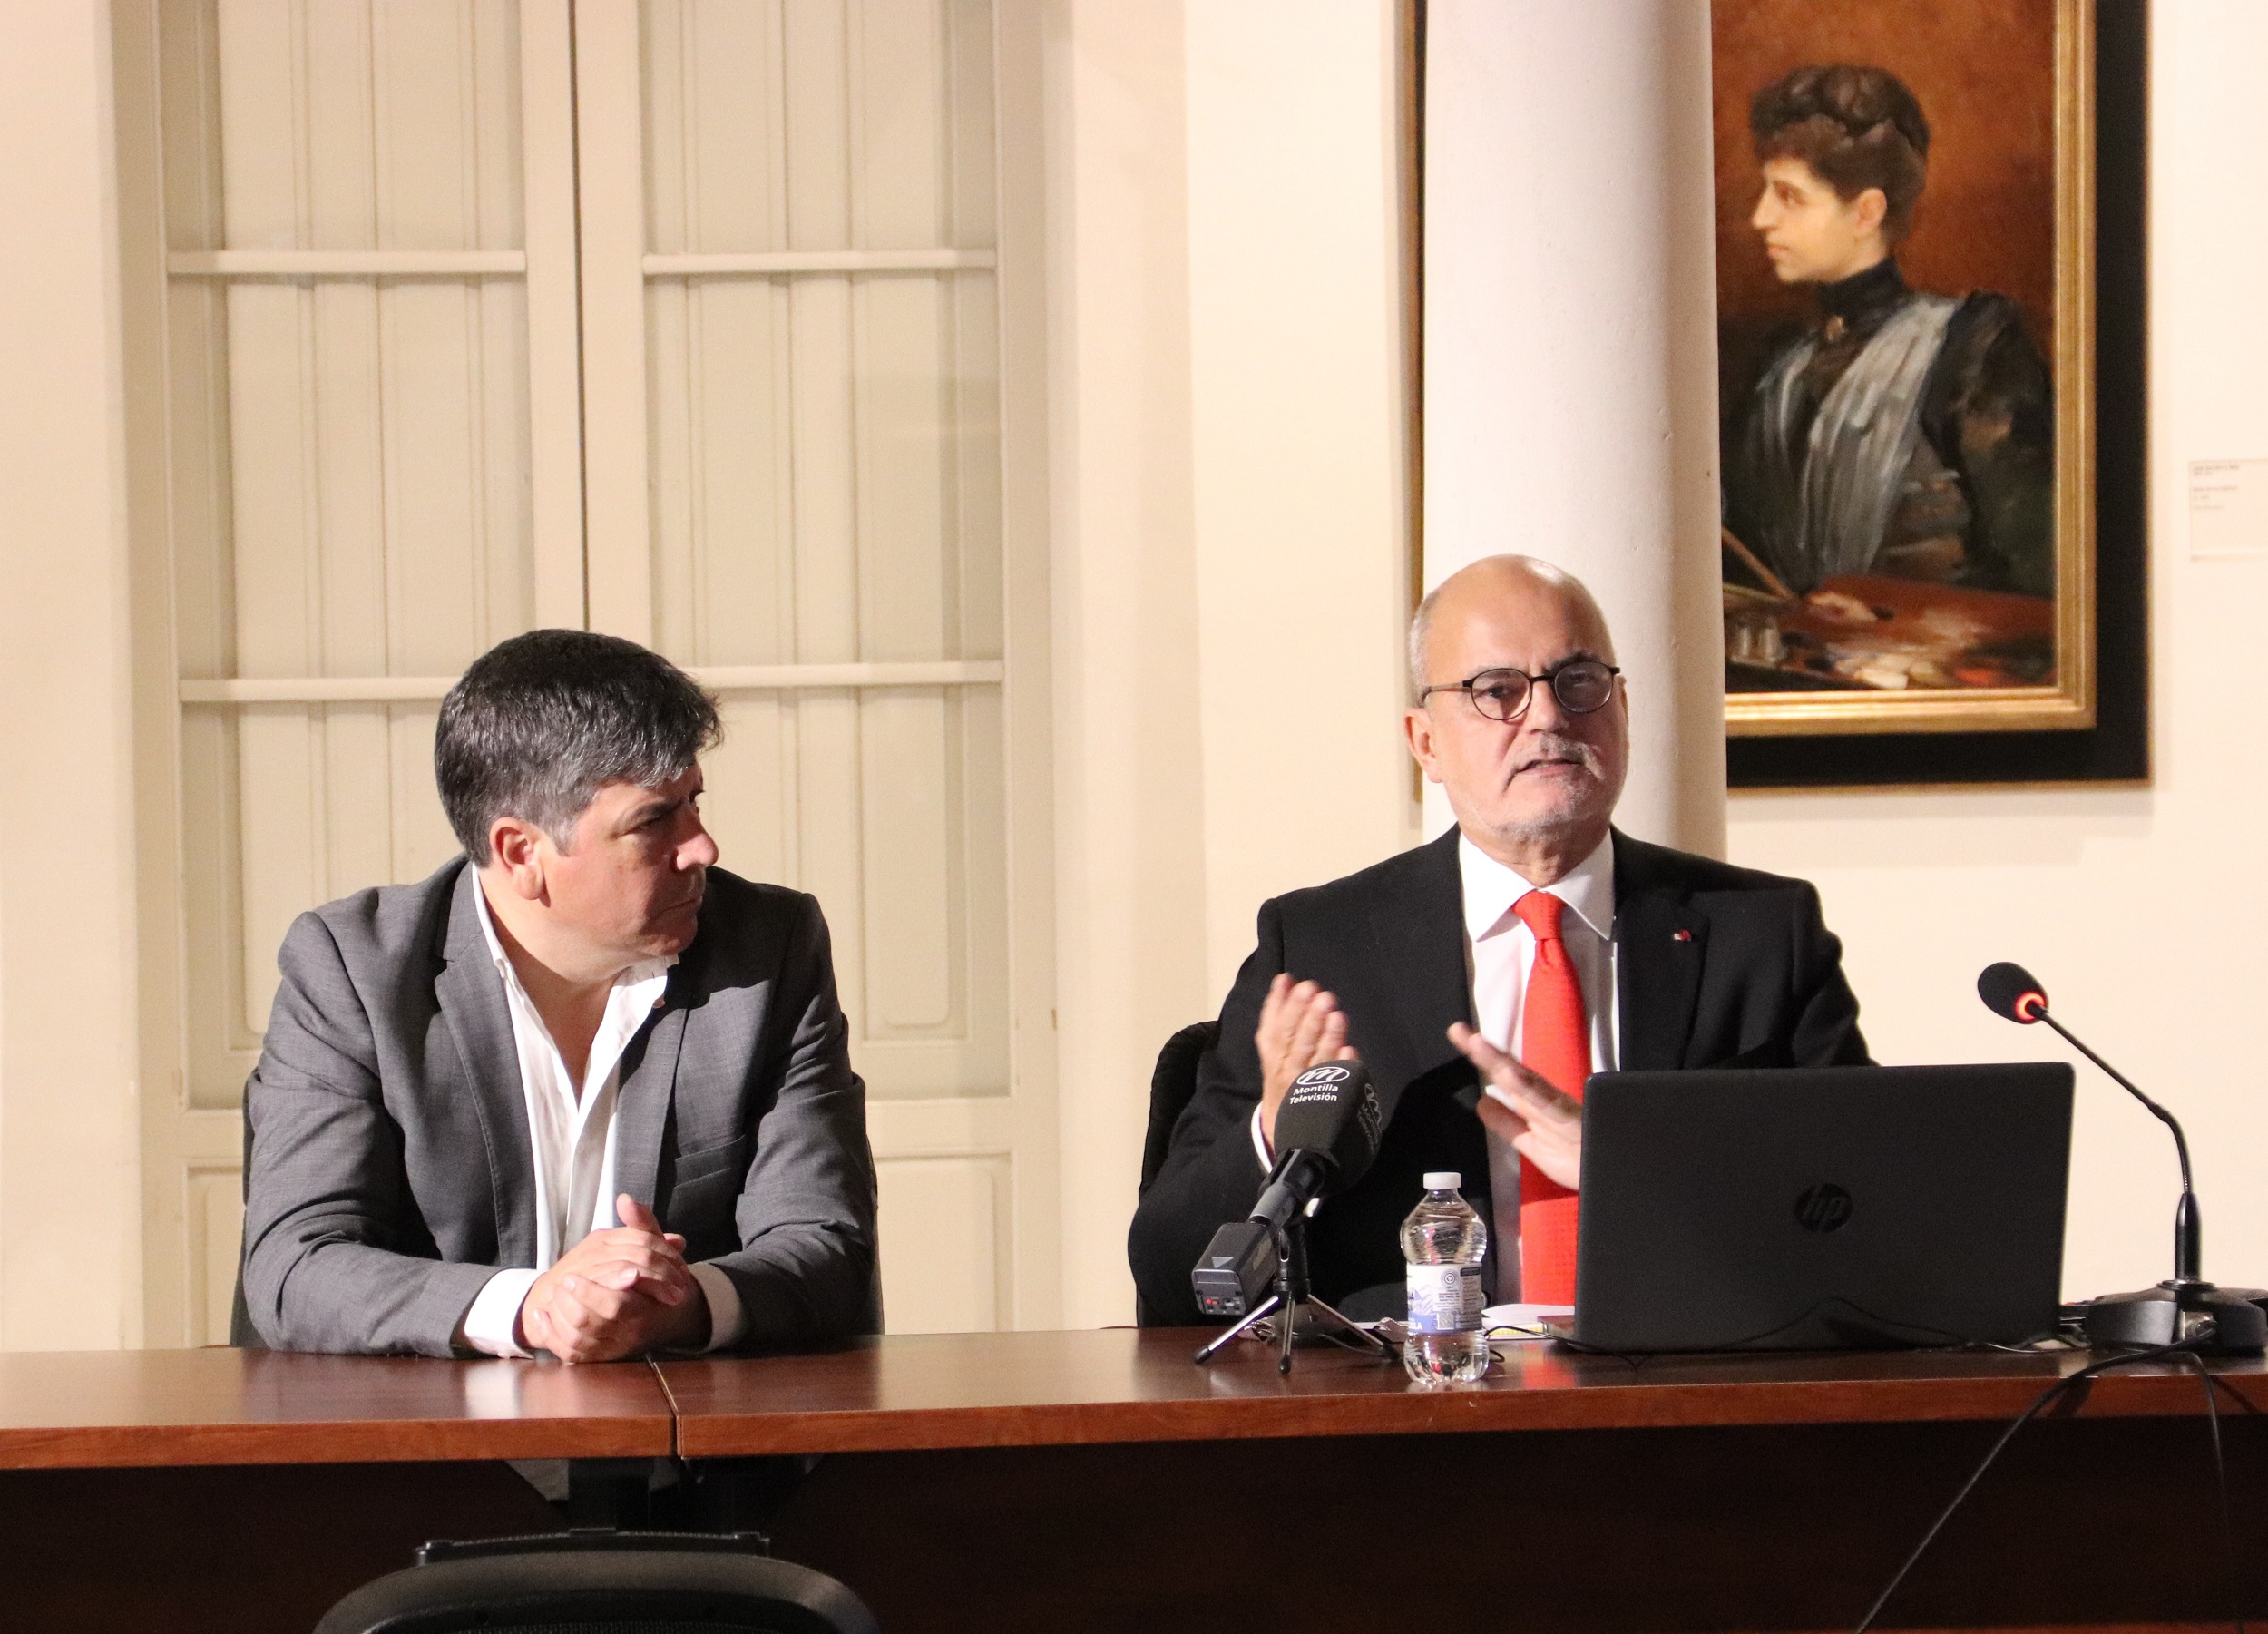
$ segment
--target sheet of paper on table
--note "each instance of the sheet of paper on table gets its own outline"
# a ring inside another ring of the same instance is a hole
[[[1565,1318],[1572,1316],[1572,1306],[1513,1303],[1488,1306],[1483,1313],[1484,1331],[1491,1339],[1499,1341],[1549,1338],[1554,1336],[1542,1328],[1542,1318],[1549,1316]]]

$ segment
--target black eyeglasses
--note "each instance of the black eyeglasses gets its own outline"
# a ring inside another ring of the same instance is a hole
[[[1604,706],[1610,700],[1618,668],[1590,658],[1569,660],[1541,675],[1531,676],[1512,668],[1485,669],[1461,683],[1447,683],[1424,687],[1418,699],[1421,705],[1435,691],[1454,690],[1467,694],[1476,709],[1488,719],[1508,723],[1518,719],[1530,705],[1536,685],[1549,685],[1560,709],[1572,716],[1590,713]]]

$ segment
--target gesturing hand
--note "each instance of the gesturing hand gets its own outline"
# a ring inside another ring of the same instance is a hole
[[[616,1212],[621,1226],[587,1234],[534,1281],[520,1306],[518,1336],[524,1348],[547,1350],[568,1363],[608,1361],[659,1348],[700,1344],[708,1337],[709,1317],[706,1299],[683,1259],[684,1238],[663,1231],[652,1212],[626,1193],[617,1199]]]
[[[1484,1092],[1476,1111],[1483,1123],[1549,1179],[1571,1189],[1579,1188],[1582,1129],[1582,1105],[1461,1022],[1448,1028],[1449,1040],[1481,1071]]]
[[[1273,1151],[1276,1118],[1294,1080],[1309,1067],[1331,1061],[1360,1059],[1357,1052],[1347,1042],[1348,1023],[1334,995],[1309,980],[1295,983],[1287,974],[1279,974],[1273,979],[1264,1003],[1255,1038],[1263,1070],[1263,1090],[1260,1111],[1261,1131]]]

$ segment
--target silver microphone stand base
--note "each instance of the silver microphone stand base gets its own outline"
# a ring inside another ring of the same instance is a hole
[[[1281,1294],[1271,1294],[1238,1322],[1200,1348],[1192,1359],[1198,1364],[1207,1363],[1232,1341],[1256,1327],[1260,1322],[1275,1317],[1273,1336],[1278,1344],[1278,1372],[1286,1375],[1291,1371],[1294,1344],[1302,1336],[1344,1342],[1383,1357],[1392,1354],[1389,1345],[1374,1333],[1360,1326],[1325,1302],[1310,1295],[1291,1306],[1287,1317],[1277,1316],[1286,1309]]]

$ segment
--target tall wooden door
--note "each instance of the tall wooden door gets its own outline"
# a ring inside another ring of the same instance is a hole
[[[1045,806],[1027,760],[1044,754],[1044,640],[1006,586],[1030,541],[1007,523],[1014,486],[1044,479],[1003,456],[1002,380],[1039,322],[1005,209],[1000,30],[990,0],[136,0],[119,24],[149,31],[161,135],[171,504],[166,539],[177,618],[182,1076],[151,1091],[145,1113],[146,1289],[152,1344],[221,1338],[240,1229],[238,1107],[273,996],[275,947],[297,912],[364,885],[421,878],[454,853],[429,768],[436,702],[468,660],[503,636],[540,625],[584,625],[648,641],[720,693],[727,736],[708,763],[709,812],[728,867],[814,892],[826,912],[882,1176],[885,1308],[897,1330],[1044,1325],[1056,1312]]]

